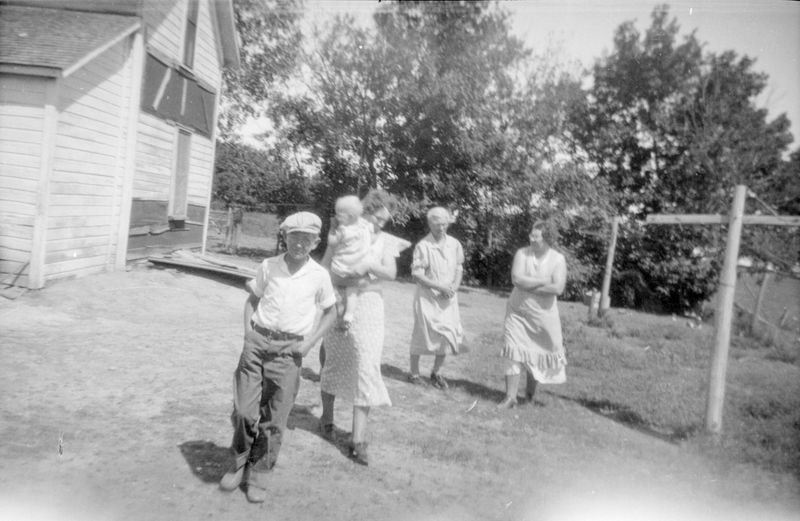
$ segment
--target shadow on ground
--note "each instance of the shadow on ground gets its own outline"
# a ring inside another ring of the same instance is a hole
[[[451,390],[458,389],[463,391],[473,397],[494,402],[499,402],[505,397],[505,393],[502,391],[485,386],[485,385],[462,379],[454,379],[448,378],[447,381]],[[382,364],[381,367],[382,376],[411,385],[409,382],[409,373],[395,366],[387,364]],[[427,376],[422,378],[423,385],[430,386]]]
[[[601,416],[639,432],[666,442],[675,444],[686,439],[695,432],[697,428],[659,429],[649,424],[637,413],[628,407],[605,399],[597,400],[582,398],[575,398],[547,391],[546,393],[558,398],[578,404]]]
[[[314,435],[326,441],[338,449],[343,456],[349,457],[349,445],[350,433],[341,429],[334,425],[333,430],[330,436],[323,435],[320,429],[320,425],[319,418],[314,413],[311,406],[301,405],[295,404],[291,412],[288,422],[288,429],[292,430],[298,428]]]
[[[218,483],[226,471],[232,456],[229,447],[221,447],[210,441],[206,440],[187,441],[179,445],[180,450],[192,473],[205,483]]]

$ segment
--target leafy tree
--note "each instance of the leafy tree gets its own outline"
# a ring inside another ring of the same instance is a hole
[[[264,114],[264,105],[269,99],[278,84],[290,77],[297,64],[297,58],[301,47],[302,35],[299,24],[302,13],[303,0],[233,0],[237,31],[240,39],[240,55],[241,67],[237,70],[224,70],[223,75],[223,84],[220,115],[218,119],[219,135],[222,140],[235,139],[235,133],[246,121],[248,117],[255,117]]]
[[[616,211],[632,220],[632,235],[619,245],[618,270],[639,270],[652,290],[661,296],[662,303],[669,309],[683,310],[706,298],[715,290],[722,248],[712,249],[719,241],[721,229],[659,226],[643,228],[638,225],[648,213],[689,213],[728,212],[733,185],[742,183],[752,187],[764,186],[781,166],[781,155],[791,139],[785,115],[767,122],[765,109],[756,108],[753,101],[766,85],[766,75],[752,71],[754,61],[730,51],[719,54],[705,52],[693,32],[678,42],[679,27],[664,5],[653,10],[651,26],[642,34],[628,21],[616,30],[613,53],[594,64],[592,85],[583,103],[578,103],[570,118],[574,150],[586,154],[597,170],[599,178],[607,181],[613,190]]]
[[[216,152],[215,171],[212,195],[215,201],[220,201],[230,205],[242,206],[253,211],[273,211],[281,217],[292,207],[286,205],[308,205],[311,201],[311,188],[308,179],[300,172],[289,167],[280,154],[274,151],[259,150],[237,142],[218,142]]]

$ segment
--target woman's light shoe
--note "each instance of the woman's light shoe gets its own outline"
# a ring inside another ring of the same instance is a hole
[[[499,409],[511,409],[516,407],[518,403],[516,398],[508,397],[506,397],[503,401],[498,404],[497,407]]]

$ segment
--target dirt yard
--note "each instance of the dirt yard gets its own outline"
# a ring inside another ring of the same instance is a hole
[[[319,395],[317,350],[307,357],[301,389],[273,478],[271,495],[264,505],[250,505],[242,492],[224,493],[217,488],[230,443],[231,376],[240,352],[243,292],[236,284],[171,269],[154,269],[140,264],[129,271],[58,282],[14,300],[0,299],[0,519],[49,520],[362,520],[691,520],[800,519],[800,488],[795,478],[742,464],[721,465],[684,446],[668,442],[610,420],[574,402],[544,391],[539,405],[498,412],[493,405],[502,395],[502,379],[495,346],[480,346],[481,329],[501,327],[505,297],[470,289],[460,295],[464,323],[476,347],[469,353],[448,361],[445,373],[455,385],[448,393],[406,384],[407,343],[410,336],[412,284],[386,284],[387,322],[384,374],[394,406],[372,411],[372,465],[356,466],[343,455],[351,415],[346,404],[337,405],[338,444],[330,444],[318,435]]]

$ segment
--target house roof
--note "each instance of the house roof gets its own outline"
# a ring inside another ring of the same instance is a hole
[[[111,14],[102,14],[33,7],[0,5],[0,65],[5,69],[14,66],[38,69],[40,74],[56,76],[67,76],[90,59],[139,28],[141,23],[137,17]]]

